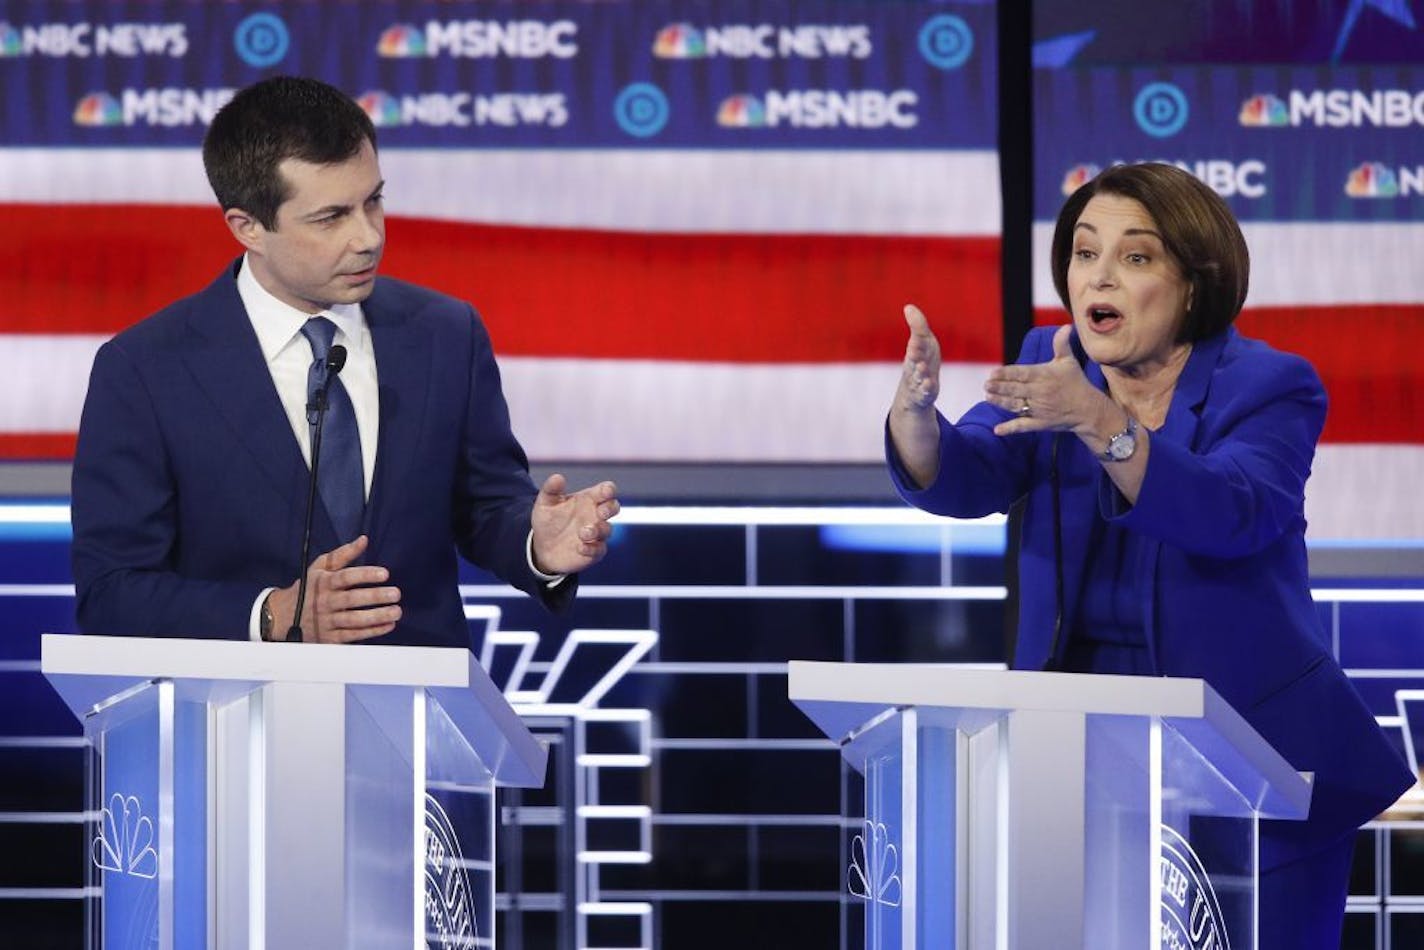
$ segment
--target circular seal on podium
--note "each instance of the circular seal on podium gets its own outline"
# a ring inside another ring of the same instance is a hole
[[[1230,944],[1220,903],[1201,861],[1186,839],[1170,827],[1163,825],[1160,864],[1161,888],[1161,950],[1230,950]]]
[[[427,793],[425,803],[425,929],[427,946],[436,950],[475,950],[478,933],[472,894],[459,841],[449,817],[436,799]]]

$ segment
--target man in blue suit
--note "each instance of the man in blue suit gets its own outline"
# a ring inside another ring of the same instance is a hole
[[[562,476],[552,475],[537,492],[510,423],[488,334],[467,303],[377,275],[385,238],[381,179],[373,123],[347,95],[316,80],[279,77],[246,88],[217,114],[204,144],[204,164],[228,225],[245,252],[208,287],[122,332],[97,352],[80,428],[73,475],[73,560],[80,627],[90,633],[281,640],[296,619],[306,641],[468,646],[468,632],[458,591],[456,552],[558,610],[572,602],[577,572],[601,559],[619,506],[612,482],[570,493]],[[313,441],[312,405],[326,402],[312,530],[312,563],[299,565]],[[294,617],[303,568],[309,585],[300,619]]]

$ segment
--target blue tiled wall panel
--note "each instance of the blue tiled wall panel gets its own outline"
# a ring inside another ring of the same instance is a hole
[[[1424,669],[1424,603],[1341,603],[1339,607],[1340,663],[1347,668]]]
[[[84,828],[79,823],[38,823],[34,824],[0,823],[0,852],[10,857],[0,864],[0,888],[24,887],[75,888],[84,886],[85,862],[89,850]]]
[[[0,584],[38,584],[69,583],[71,575],[69,538],[67,529],[30,530],[29,526],[0,525]]]
[[[658,945],[664,947],[679,947],[674,935],[705,935],[699,945],[710,947],[781,948],[833,948],[839,946],[840,916],[839,903],[826,900],[792,902],[738,902],[668,901],[662,905],[659,926],[663,939]]]
[[[1392,907],[1388,911],[1388,930],[1391,947],[1397,950],[1412,950],[1416,948],[1424,947],[1424,907]]]
[[[1424,669],[1418,675],[1353,677],[1350,681],[1375,716],[1393,716],[1398,714],[1394,694],[1399,690],[1424,688]]]
[[[85,912],[83,904],[77,900],[0,900],[0,936],[21,941],[10,945],[28,950],[73,950],[82,946]]]
[[[729,891],[820,892],[828,896],[842,890],[843,834],[839,825],[798,826],[760,823],[753,826],[710,824],[658,824],[653,831],[653,861],[646,865],[615,866],[603,870],[603,887],[632,897],[644,892]]]
[[[603,870],[603,883],[606,888],[621,892],[669,892],[693,890],[702,891],[745,891],[753,887],[752,848],[746,828],[726,825],[667,825],[656,825],[653,830],[653,861],[646,865],[613,866]]]
[[[1424,828],[1401,828],[1392,830],[1389,846],[1390,881],[1389,894],[1396,897],[1411,897],[1424,898]],[[1411,945],[1424,947],[1424,942]]]
[[[599,776],[599,798],[603,804],[643,804],[648,802],[649,794],[649,777],[645,769],[604,769]]]
[[[747,562],[745,530],[740,526],[686,526],[638,525],[632,527],[618,526],[610,540],[608,556],[585,576],[587,583],[610,584],[741,584],[745,582]]]
[[[811,827],[788,827],[770,826],[757,829],[757,847],[761,855],[775,856],[775,860],[764,860],[760,866],[759,886],[768,891],[797,891],[814,890],[834,893],[844,889],[845,860],[846,836],[841,828],[831,826]]]
[[[854,606],[855,640],[854,661],[862,662],[1003,662],[1005,658],[1004,607],[1002,601],[890,600],[859,599]]]
[[[740,662],[768,661],[781,663],[791,659],[840,661],[846,658],[844,604],[841,599],[791,600],[724,600],[679,599],[663,601],[660,609],[658,658],[665,661]]]
[[[86,752],[82,747],[42,747],[22,746],[6,748],[0,754],[0,812],[78,812],[84,810],[84,759]]]
[[[639,918],[631,916],[591,915],[587,918],[586,937],[589,946],[618,948],[637,947],[641,945],[642,933],[642,922]]]
[[[636,666],[632,673],[616,688],[609,705],[658,709],[657,731],[660,736],[682,738],[738,738],[749,735],[748,711],[753,706],[747,693],[752,687],[745,675],[732,673],[671,676],[641,673]]]
[[[757,702],[756,711],[756,736],[778,736],[809,739],[822,737],[822,733],[801,710],[792,703],[787,696],[787,678],[783,675],[769,675],[758,677],[756,685]]]
[[[1358,833],[1356,846],[1352,862],[1349,889],[1350,894],[1355,895],[1378,896],[1380,892],[1378,872],[1378,860],[1380,848],[1379,840],[1380,836],[1375,828],[1369,828]]]
[[[1347,912],[1342,933],[1342,947],[1351,948],[1374,948],[1378,946],[1378,932],[1380,928],[1380,918],[1378,910],[1371,908],[1360,908]]]
[[[858,585],[907,586],[935,585],[941,581],[941,558],[939,552],[873,551],[828,548],[823,542],[822,529],[816,526],[767,526],[757,528],[757,582],[769,585],[800,585],[807,584],[853,586]],[[937,533],[936,529],[910,528],[904,530]]]
[[[78,630],[74,614],[74,599],[70,594],[51,596],[0,596],[0,660],[22,660],[38,658],[40,637],[44,632],[73,632]],[[67,565],[63,574],[49,576],[47,584],[69,584]],[[0,585],[14,583],[10,578],[0,575]]]
[[[17,736],[76,736],[82,732],[79,724],[46,679],[36,670],[0,672],[0,735]]]
[[[664,749],[658,755],[659,810],[664,814],[838,815],[841,805],[838,793],[839,757],[835,750],[767,749],[738,748],[719,751]]]

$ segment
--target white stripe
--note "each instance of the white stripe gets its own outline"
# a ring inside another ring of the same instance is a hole
[[[67,525],[69,521],[69,510],[67,505],[55,504],[12,504],[0,503],[0,523],[13,524],[60,524]]]
[[[842,507],[752,506],[668,506],[623,507],[618,516],[619,524],[698,526],[716,525],[727,526],[805,526],[852,525],[938,527],[964,526],[999,527],[1007,522],[1002,514],[973,519],[946,518],[903,506]],[[3,521],[4,506],[0,506],[0,521]]]
[[[793,233],[994,236],[1000,232],[999,182],[996,153],[989,151],[540,150],[389,149],[380,153],[390,214],[508,225],[679,233]],[[197,149],[15,149],[0,149],[0,202],[56,203],[134,203],[215,208]]]
[[[0,338],[0,432],[73,432],[77,429],[94,354],[108,336],[23,334],[2,334]]]
[[[76,900],[102,897],[103,892],[101,887],[80,887],[76,888],[64,887],[0,887],[0,900]]]
[[[504,386],[519,435],[531,457],[582,460],[861,461],[881,457],[881,426],[900,373],[900,364],[728,364],[641,360],[554,359],[513,357],[501,359]],[[0,432],[76,432],[93,354],[105,337],[20,335],[0,335]],[[956,417],[978,399],[989,367],[954,363],[945,368],[941,407]]]
[[[647,360],[600,360],[511,357],[500,360],[505,390],[519,435],[531,457],[573,461],[602,459],[764,461],[861,461],[881,457],[881,425],[899,376],[899,364],[710,364]],[[105,336],[0,335],[0,433],[76,432],[94,354]],[[945,368],[941,407],[956,416],[979,398],[988,367],[954,363]]]
[[[883,459],[883,421],[898,378],[899,364],[708,364],[665,361],[507,358],[500,360],[515,430],[532,459],[593,463],[612,459],[673,462],[815,462],[878,463]],[[1424,505],[1418,504],[1418,486],[1424,483],[1424,445],[1326,444],[1319,449],[1307,493],[1307,510],[1313,538],[1424,538]],[[0,432],[75,432],[93,351],[102,337],[0,336]],[[945,367],[940,409],[953,420],[979,399],[988,365],[952,364]]]
[[[688,233],[813,233],[903,235],[997,235],[1001,227],[997,159],[993,152],[881,151],[485,151],[411,150],[382,153],[392,213],[456,220],[492,221],[518,225]]]
[[[1424,250],[1424,225],[1413,223],[1250,223],[1242,226],[1251,256],[1250,290],[1246,307],[1318,306],[1362,304],[1416,304],[1424,302],[1424,269],[1418,265]],[[1053,224],[1038,221],[1033,228],[1033,290],[1035,307],[1062,309],[1052,284],[1050,254]]]
[[[1319,446],[1306,492],[1306,511],[1311,539],[1384,539],[1403,540],[1424,538],[1424,506],[1419,499],[1420,486],[1424,484],[1424,445],[1330,444]]]
[[[731,364],[660,361],[509,358],[501,360],[505,389],[516,431],[532,458],[573,461],[619,459],[678,462],[863,462],[883,459],[883,422],[900,375],[900,364]],[[990,367],[971,364],[945,366],[940,407],[955,418],[982,396],[982,385]]]
[[[110,204],[201,205],[218,211],[213,193],[206,180],[199,149],[173,148],[8,148],[0,149],[0,202],[69,204],[90,203]]]

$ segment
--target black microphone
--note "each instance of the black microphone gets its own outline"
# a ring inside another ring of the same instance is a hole
[[[345,365],[347,352],[342,345],[331,346],[325,364],[327,373],[323,383],[306,406],[308,422],[312,429],[310,474],[307,497],[299,567],[299,586],[293,621],[286,635],[287,642],[300,642],[304,639],[300,623],[306,594],[312,523],[318,483],[318,473],[323,424],[328,402],[327,394],[329,385]]]

